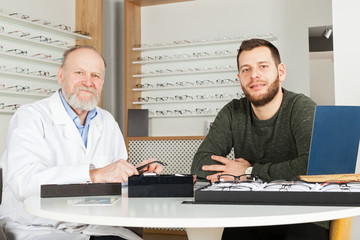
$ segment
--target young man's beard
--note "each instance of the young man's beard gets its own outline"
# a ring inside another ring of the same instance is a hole
[[[63,85],[62,90],[62,92],[65,99],[72,108],[86,111],[90,111],[95,108],[98,104],[100,97],[99,95],[94,88],[90,87],[82,86],[76,86],[72,92],[68,91]],[[78,92],[81,90],[86,90],[91,92],[95,95],[89,100],[83,100],[78,97]]]
[[[257,97],[253,96],[247,92],[245,88],[242,86],[243,91],[245,95],[249,102],[250,102],[256,107],[260,107],[265,105],[271,101],[276,95],[279,91],[279,86],[280,84],[279,75],[273,83],[272,82],[267,91],[267,92]]]

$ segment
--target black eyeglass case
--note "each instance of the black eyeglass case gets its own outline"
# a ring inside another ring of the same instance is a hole
[[[204,190],[210,185],[197,189],[195,192],[194,204],[232,204],[255,205],[291,205],[314,206],[360,206],[360,192],[306,192],[298,191],[294,192],[286,191],[208,191]]]
[[[193,175],[134,175],[128,178],[128,197],[136,198],[137,197],[193,197],[194,193],[194,179]]]

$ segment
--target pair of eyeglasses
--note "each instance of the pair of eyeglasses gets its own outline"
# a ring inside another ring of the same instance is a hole
[[[211,112],[210,108],[196,108],[195,110],[197,114],[207,114],[211,113]]]
[[[177,87],[178,86],[183,86],[181,87],[186,86],[190,86],[195,85],[193,83],[185,81],[181,82],[176,82]]]
[[[50,44],[55,44],[59,46],[64,46],[68,45],[68,42],[63,41],[59,40],[52,40],[54,41],[49,41]]]
[[[34,57],[42,59],[51,59],[52,56],[47,54],[42,53],[38,53],[31,56]]]
[[[19,13],[10,13],[9,16],[11,16],[23,19],[28,19],[29,17],[30,16]]]
[[[30,33],[19,31],[10,31],[12,32],[8,32],[8,34],[13,35],[15,35],[19,37],[25,37],[30,36]]]
[[[27,55],[27,51],[26,51],[19,49],[9,49],[11,50],[7,50],[4,52],[9,52],[20,55]]]
[[[33,20],[32,21],[32,22],[37,23],[44,25],[51,25],[51,22],[46,20],[40,19],[35,19]]]
[[[205,95],[196,95],[196,99],[201,100],[211,99],[214,97],[212,96],[207,94]]]
[[[18,104],[4,105],[4,103],[0,103],[0,108],[3,110],[16,110],[22,105]]]
[[[51,42],[51,38],[40,35],[38,36],[30,37],[30,39],[34,39],[39,41],[42,42],[50,43]]]
[[[216,177],[218,178],[218,182],[238,183],[247,182],[255,182],[259,183],[260,182],[262,183],[261,179],[257,176],[252,174],[244,174],[240,175],[224,174],[220,174]]]
[[[17,85],[13,85],[15,86],[11,86],[4,89],[7,90],[11,90],[15,89],[17,92],[28,92],[30,89],[31,88],[27,86]]]
[[[35,89],[30,89],[29,92],[33,92],[39,94],[51,94],[55,92],[56,91],[50,90],[52,89],[41,88],[37,88]]]
[[[216,82],[218,84],[228,84],[233,83],[234,85],[235,81],[234,80],[228,79],[217,79]]]
[[[148,83],[144,84],[136,84],[136,87],[139,88],[153,88],[154,86],[150,84],[146,84]]]
[[[157,113],[155,114],[160,115],[172,115],[173,113],[173,111],[169,110],[160,110],[162,111],[159,110],[155,112]]]
[[[209,80],[199,80],[195,82],[197,83],[195,84],[200,85],[212,85],[215,83]]]
[[[146,170],[142,170],[152,164],[156,164],[155,163],[159,164],[163,166],[167,166],[167,164],[161,161],[154,161],[152,162],[151,162],[136,168],[139,173],[140,174],[141,174],[147,171]]]
[[[59,24],[52,27],[57,28],[62,30],[71,31],[71,27],[63,24]]]
[[[29,69],[26,68],[16,67],[8,69],[7,70],[5,66],[3,66],[5,70],[6,71],[11,72],[24,74],[28,74],[29,70]]]
[[[79,34],[86,36],[89,36],[90,34],[91,33],[87,32],[81,30],[77,30],[72,32]]]
[[[193,97],[188,95],[176,95],[175,98],[177,100],[193,100]]]
[[[272,181],[265,185],[263,189],[265,191],[312,191],[314,186],[315,185],[307,183],[300,181],[292,181],[274,180],[276,181]]]
[[[50,76],[50,72],[45,71],[41,70],[38,71],[28,72],[28,74],[37,76],[48,77]]]
[[[193,114],[192,113],[192,111],[186,109],[183,109],[179,110],[174,110],[174,114],[179,115]]]
[[[157,97],[156,96],[155,101],[172,101],[175,99],[172,97]]]
[[[215,94],[215,98],[220,99],[224,99],[229,98],[233,97],[231,96],[233,95],[226,93],[222,94]]]
[[[163,87],[161,88],[168,87],[173,87],[174,85],[170,83],[159,83],[155,85],[157,86],[155,87]]]
[[[322,183],[320,188],[319,189],[320,191],[329,192],[360,192],[360,182],[354,181],[343,181],[337,182],[339,181],[335,181],[333,182],[328,182]]]

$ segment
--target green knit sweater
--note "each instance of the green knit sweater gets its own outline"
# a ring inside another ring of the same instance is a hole
[[[261,120],[257,119],[252,110],[251,105],[246,98],[234,99],[221,110],[215,120],[211,128],[209,133],[202,143],[194,157],[191,170],[192,172],[200,177],[205,177],[214,172],[206,172],[201,170],[202,165],[220,164],[210,158],[211,155],[227,156],[233,147],[234,148],[235,158],[243,158],[248,161],[253,167],[252,173],[265,181],[269,181],[277,179],[285,179],[289,180],[298,175],[306,174],[312,130],[314,116],[315,104],[311,99],[301,94],[297,94],[283,89],[283,101],[277,113],[271,118],[267,120]]]
[[[315,107],[316,104],[309,98],[302,94],[298,94],[282,89],[284,94],[282,103],[277,113],[271,118],[267,120],[261,120],[257,119],[252,110],[251,105],[246,98],[234,99],[229,103],[220,111],[210,129],[209,133],[200,146],[194,157],[191,169],[192,174],[205,178],[206,176],[215,173],[201,170],[202,165],[221,164],[211,159],[211,155],[226,156],[230,153],[231,149],[234,148],[235,158],[243,158],[248,161],[253,167],[252,173],[264,181],[270,181],[280,179],[292,180],[296,176],[306,174],[307,169]],[[317,222],[316,224],[329,230],[329,221]]]

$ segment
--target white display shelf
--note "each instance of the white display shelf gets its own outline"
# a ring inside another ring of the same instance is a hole
[[[5,58],[16,59],[20,59],[28,61],[44,63],[53,65],[57,65],[60,66],[61,64],[61,62],[49,60],[33,57],[28,56],[19,54],[8,53],[3,51],[4,52],[0,52],[0,56],[4,57]]]
[[[0,109],[0,114],[14,114],[16,110],[6,110]]]
[[[174,58],[162,60],[157,60],[139,61],[134,61],[133,64],[143,64],[141,65],[150,64],[162,63],[173,62],[182,62],[187,61],[206,60],[213,59],[228,58],[232,58],[237,56],[237,54],[230,54],[216,55],[212,54],[212,55],[200,57],[179,58]]]
[[[161,73],[145,74],[141,74],[133,75],[134,78],[145,78],[152,77],[171,76],[183,75],[196,74],[204,74],[211,73],[230,72],[237,72],[237,70],[235,67],[230,69],[226,69],[204,70],[200,71],[196,70],[192,71],[187,71],[181,72],[179,71],[175,72]]]
[[[133,102],[133,104],[142,105],[149,105],[166,104],[178,104],[189,103],[206,102],[218,102],[229,101],[233,99],[234,98],[225,98],[219,99],[213,98],[213,99],[195,100],[180,100],[158,101],[140,102]]]
[[[80,39],[78,40],[87,39],[91,39],[91,37],[90,36],[86,36],[68,31],[59,29],[52,26],[40,24],[41,23],[33,22],[28,19],[23,19],[11,16],[8,15],[4,13],[0,13],[0,20],[4,20],[7,22],[16,24],[27,27],[44,31],[73,39]]]
[[[57,78],[44,77],[40,76],[33,75],[29,74],[23,74],[10,72],[4,71],[0,71],[0,75],[8,76],[26,79],[34,79],[46,81],[50,82],[57,83]]]
[[[0,90],[0,95],[17,96],[23,97],[36,98],[41,98],[48,97],[51,95],[49,94],[41,94],[26,92],[19,92],[7,90]]]
[[[218,114],[187,114],[181,115],[174,114],[170,115],[149,115],[149,118],[176,118],[193,117],[213,117],[217,115]]]
[[[244,40],[257,37],[257,38],[261,38],[270,41],[274,41],[278,39],[273,35],[269,34],[270,35],[248,36],[240,37],[236,38],[236,37],[229,39],[220,40],[216,40],[193,42],[178,44],[164,44],[160,46],[139,47],[136,47],[131,50],[138,51],[147,51],[151,50],[168,49],[178,48],[187,47],[200,46],[209,45],[220,44],[235,43],[239,43],[239,44]]]
[[[133,88],[133,91],[143,91],[141,92],[148,91],[159,91],[174,90],[197,89],[210,88],[214,88],[233,87],[240,87],[240,84],[215,84],[213,85],[196,85],[186,86],[180,87],[182,86],[166,87],[162,87],[144,88]]]
[[[5,33],[0,33],[0,38],[12,41],[12,42],[25,43],[29,45],[50,48],[57,50],[66,50],[69,48],[65,46],[59,46],[55,44],[53,44],[37,41],[39,40],[32,39],[25,37],[21,37]]]

